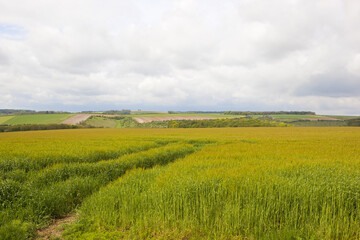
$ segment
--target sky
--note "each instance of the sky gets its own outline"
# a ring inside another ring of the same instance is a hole
[[[160,110],[205,110],[209,111],[234,110],[244,111],[289,110],[310,110],[320,114],[335,114],[360,115],[360,0],[354,0],[151,0],[75,0],[37,0],[33,1],[17,0],[0,0],[0,108],[70,111],[125,109]]]

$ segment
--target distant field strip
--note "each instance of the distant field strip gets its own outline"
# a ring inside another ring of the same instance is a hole
[[[319,118],[302,118],[301,120],[317,121],[344,121],[342,120],[337,118],[327,117],[323,117]]]
[[[59,123],[73,115],[74,114],[33,114],[29,115],[25,114],[27,115],[16,115],[1,124],[13,125],[24,124],[48,124]]]
[[[0,125],[3,124],[7,121],[14,117],[15,116],[0,116]]]
[[[201,120],[212,119],[216,119],[220,117],[213,117],[189,116],[165,116],[163,117],[133,117],[133,119],[140,123],[147,123],[155,121],[162,121],[179,120]]]
[[[87,120],[88,118],[92,116],[92,114],[79,114],[75,115],[61,122],[63,124],[69,124],[74,125],[78,124],[83,121]]]

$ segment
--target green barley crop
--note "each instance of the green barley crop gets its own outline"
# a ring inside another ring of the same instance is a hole
[[[27,239],[35,237],[35,230],[47,225],[51,219],[61,217],[78,209],[79,219],[67,228],[63,235],[64,239],[360,239],[360,128],[224,128],[219,129],[96,129],[68,130],[0,134],[0,239]]]
[[[156,165],[163,165],[183,157],[199,148],[203,144],[200,140],[199,144],[187,144],[182,141],[171,139],[151,138],[143,139],[113,135],[102,138],[96,133],[95,138],[85,137],[76,140],[62,136],[67,131],[59,131],[59,136],[50,131],[41,136],[31,132],[28,136],[36,135],[40,137],[19,139],[15,136],[24,137],[24,134],[5,134],[0,136],[0,149],[2,149],[0,161],[1,170],[0,187],[0,239],[27,239],[33,237],[35,229],[46,225],[51,219],[63,216],[74,210],[88,196],[101,187],[123,175],[127,171],[137,167],[150,168]],[[22,146],[17,150],[15,146]],[[75,131],[72,136],[77,136]]]
[[[339,128],[321,130],[317,129],[293,130],[251,130],[254,134],[248,142],[241,138],[250,132],[231,129],[225,131],[219,130],[212,131],[225,139],[238,133],[238,140],[233,139],[231,143],[209,146],[198,152],[167,166],[148,170],[137,170],[125,175],[117,181],[102,189],[85,201],[80,209],[80,217],[79,222],[70,226],[65,235],[65,239],[100,239],[104,238],[145,239],[157,238],[164,239],[358,239],[360,230],[360,132],[356,129],[349,130]]]

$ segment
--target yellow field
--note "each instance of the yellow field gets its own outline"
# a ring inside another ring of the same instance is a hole
[[[61,217],[78,209],[78,220],[66,228],[63,234],[64,239],[360,239],[360,128],[222,128],[218,129],[86,129],[6,133],[0,134],[0,239],[19,239],[34,238],[35,229],[43,227],[53,218]]]

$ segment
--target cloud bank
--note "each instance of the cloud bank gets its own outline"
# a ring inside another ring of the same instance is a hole
[[[233,1],[203,0],[107,1],[91,0],[65,1],[42,0],[29,2],[18,0],[7,1],[0,0],[0,96],[0,108],[27,108],[39,110],[51,109],[76,111],[133,108],[164,110],[311,110],[326,114],[359,114],[360,102],[360,4],[358,0],[273,0],[243,0]]]

